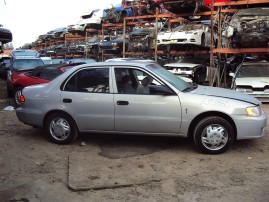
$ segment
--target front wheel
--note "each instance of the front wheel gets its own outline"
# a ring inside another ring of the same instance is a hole
[[[46,122],[45,127],[48,138],[53,142],[59,144],[67,144],[73,142],[76,138],[78,134],[77,126],[76,125],[73,119],[68,115],[64,113],[60,112],[56,112],[48,116]]]
[[[234,139],[234,130],[231,124],[226,120],[220,117],[212,116],[211,117],[207,117],[203,119],[199,122],[195,128],[194,133],[194,142],[197,148],[204,153],[209,154],[219,154],[225,152],[229,147],[232,143]]]

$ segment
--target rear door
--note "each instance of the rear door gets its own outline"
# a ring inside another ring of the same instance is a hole
[[[81,131],[90,131],[94,130],[99,131],[114,131],[114,113],[113,94],[109,92],[111,91],[110,72],[110,67],[103,67],[101,68],[85,68],[78,71],[68,80],[63,88],[61,95],[61,99],[62,107],[69,113],[73,116],[78,126]]]

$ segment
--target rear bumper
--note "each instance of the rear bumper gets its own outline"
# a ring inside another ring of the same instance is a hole
[[[35,126],[39,127],[43,127],[43,115],[42,115],[38,113],[30,112],[26,113],[23,109],[19,107],[19,108],[16,109],[16,113],[18,120],[27,125]]]

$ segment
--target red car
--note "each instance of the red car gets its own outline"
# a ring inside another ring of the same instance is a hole
[[[36,67],[35,69],[24,71],[14,71],[11,76],[11,83],[13,87],[14,97],[15,102],[16,106],[20,106],[20,102],[19,99],[21,94],[21,90],[25,87],[32,85],[47,83],[49,82],[61,74],[65,72],[69,69],[73,67],[82,64],[86,64],[83,62],[79,63],[75,63],[67,64],[66,63],[54,64],[45,65]]]

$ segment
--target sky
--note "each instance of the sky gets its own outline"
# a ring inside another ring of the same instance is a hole
[[[78,22],[80,17],[83,12],[99,8],[110,8],[112,3],[114,6],[122,1],[120,0],[56,0],[0,0],[0,22],[3,26],[11,31],[13,35],[13,39],[12,43],[15,48],[18,48],[22,46],[26,43],[30,43],[36,40],[38,36],[56,28],[68,26],[69,25]]]

